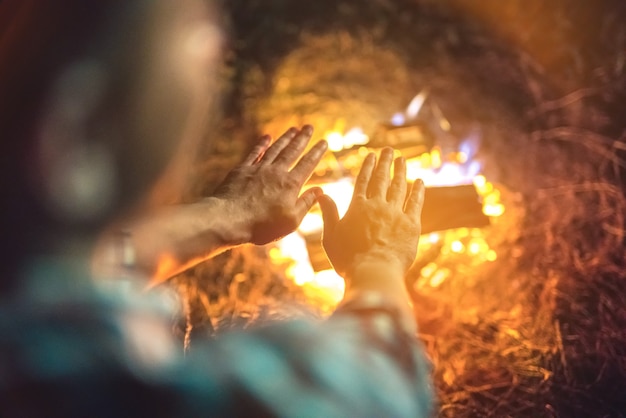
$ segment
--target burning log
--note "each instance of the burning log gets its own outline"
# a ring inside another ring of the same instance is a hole
[[[410,124],[396,125],[390,123],[380,124],[367,145],[374,148],[378,147],[389,146],[398,149],[402,149],[404,155],[408,158],[415,157],[430,151],[435,144],[434,138],[432,134],[424,125],[415,123]]]
[[[463,185],[459,186],[426,188],[424,205],[422,213],[422,234],[438,231],[462,227],[473,228],[481,228],[489,225],[489,218],[484,215],[482,206],[479,201],[478,195],[476,189],[473,185]]]

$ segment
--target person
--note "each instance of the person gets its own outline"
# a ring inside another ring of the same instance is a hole
[[[1,170],[3,263],[0,294],[0,417],[158,416],[399,417],[429,416],[433,403],[428,363],[415,336],[416,325],[403,279],[415,256],[425,187],[417,181],[408,192],[403,158],[396,159],[391,180],[392,149],[366,158],[356,181],[351,207],[341,220],[331,199],[316,188],[300,191],[327,147],[321,140],[302,156],[312,134],[312,127],[292,128],[272,143],[266,135],[228,176],[214,194],[195,203],[151,209],[112,235],[99,258],[92,273],[91,253],[104,228],[131,213],[172,160],[177,144],[198,136],[210,103],[211,75],[216,66],[221,35],[212,9],[200,0],[111,0],[88,3],[82,0],[6,0],[0,4],[0,112],[4,158]],[[227,334],[213,341],[197,341],[184,356],[168,329],[175,307],[157,288],[144,293],[146,283],[156,284],[235,245],[268,243],[292,232],[315,202],[321,205],[325,219],[323,245],[334,268],[346,281],[345,299],[330,319],[320,322],[290,321]]]

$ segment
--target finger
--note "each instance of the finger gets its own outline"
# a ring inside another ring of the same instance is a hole
[[[423,206],[425,189],[423,181],[421,179],[417,179],[413,184],[410,195],[407,201],[405,211],[408,215],[419,221],[421,214]]]
[[[313,133],[313,127],[309,125],[305,125],[289,143],[287,144],[276,158],[274,163],[283,165],[289,168],[300,156],[308,143]]]
[[[269,146],[272,138],[268,135],[264,135],[254,147],[247,157],[240,165],[251,165],[259,161]]]
[[[300,196],[296,202],[296,212],[298,219],[299,224],[306,214],[316,202],[323,193],[322,189],[318,187],[314,187],[307,190]]]
[[[406,195],[407,182],[406,179],[406,165],[405,161],[403,157],[398,157],[394,162],[394,176],[391,185],[389,189],[387,198],[389,202],[399,204],[403,206]]]
[[[313,171],[321,159],[328,146],[326,140],[321,140],[312,147],[300,160],[289,173],[299,184],[303,184],[311,175]]]
[[[263,156],[260,161],[264,165],[273,163],[276,158],[281,152],[296,135],[299,131],[293,127],[288,130],[275,141],[267,150]]]
[[[337,207],[334,201],[327,195],[322,194],[318,197],[318,201],[320,205],[322,212],[324,223],[324,235],[333,230],[339,221],[339,216]]]
[[[354,190],[353,197],[361,197],[365,198],[366,196],[369,183],[376,161],[376,157],[374,153],[369,153],[365,159],[362,166],[360,171],[355,181],[355,186]]]
[[[368,197],[382,197],[386,198],[389,185],[389,176],[390,168],[393,156],[393,149],[386,147],[382,151],[376,168],[372,176],[368,189]]]

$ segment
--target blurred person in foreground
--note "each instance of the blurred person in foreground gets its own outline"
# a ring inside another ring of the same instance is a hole
[[[334,203],[317,188],[300,191],[327,147],[322,140],[302,156],[313,128],[290,129],[274,142],[264,136],[240,165],[229,174],[214,195],[192,204],[152,209],[108,241],[112,256],[100,256],[98,279],[90,270],[90,257],[98,236],[111,222],[130,213],[170,163],[180,141],[198,136],[209,107],[210,75],[216,64],[220,33],[210,8],[200,0],[113,0],[90,2],[79,0],[4,0],[0,5],[0,117],[2,133],[2,250],[0,297],[0,417],[148,416],[411,417],[427,416],[433,407],[427,364],[415,336],[416,327],[403,279],[414,258],[419,237],[424,185],[418,181],[407,194],[404,160],[396,159],[391,180],[392,149],[367,157],[357,178],[352,203],[344,219],[339,219]],[[197,341],[184,357],[169,329],[175,308],[157,289],[142,292],[148,282],[158,283],[229,248],[246,243],[265,244],[292,232],[317,200],[325,213],[324,246],[335,269],[346,281],[345,299],[332,317],[322,322],[293,321],[225,335],[213,341]]]

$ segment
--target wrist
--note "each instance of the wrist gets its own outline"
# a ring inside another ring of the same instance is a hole
[[[403,262],[397,257],[384,248],[372,249],[366,252],[354,256],[351,264],[346,272],[346,275],[350,276],[373,267],[375,270],[384,269],[400,276],[404,276],[406,269]]]
[[[376,299],[381,301],[397,310],[400,315],[400,319],[405,329],[414,332],[416,328],[411,301],[404,280],[407,268],[401,260],[386,252],[369,252],[355,258],[352,269],[346,275],[346,290],[344,296],[344,305],[363,298]]]
[[[348,290],[361,291],[380,291],[385,293],[392,292],[404,291],[404,278],[406,271],[404,264],[396,257],[383,250],[377,251],[370,251],[355,257],[350,268],[345,273],[346,286]]]
[[[223,197],[208,197],[202,201],[204,212],[207,206],[210,211],[221,214],[226,214],[226,216],[214,216],[208,228],[215,234],[221,246],[230,247],[249,243],[251,242],[253,222],[252,215],[252,211],[245,208],[239,203],[234,200]],[[221,225],[217,225],[214,223],[223,218],[226,222]]]

